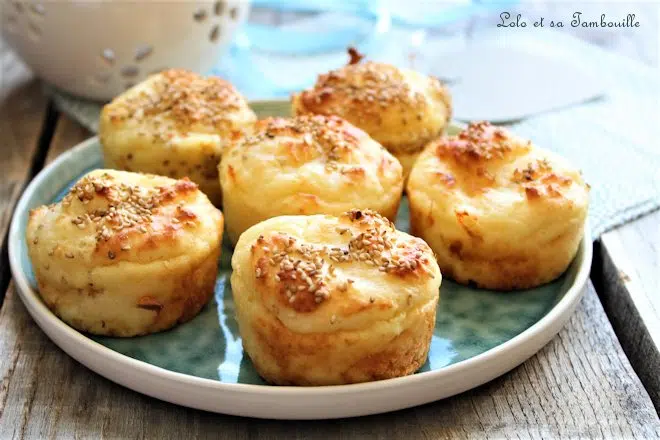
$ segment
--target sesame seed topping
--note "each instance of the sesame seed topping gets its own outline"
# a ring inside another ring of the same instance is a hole
[[[546,159],[541,159],[534,162],[529,162],[524,169],[515,169],[511,178],[512,182],[520,185],[526,196],[530,201],[539,198],[543,195],[547,195],[551,197],[559,197],[563,194],[559,190],[571,184],[572,180],[568,177],[562,176],[554,172],[550,162]]]
[[[341,68],[319,76],[313,89],[303,93],[303,99],[306,104],[321,104],[327,96],[338,94],[344,95],[354,102],[378,102],[382,107],[399,102],[423,103],[423,97],[419,93],[413,92],[398,68],[387,64],[370,62],[352,63]]]
[[[313,148],[326,159],[326,169],[331,170],[339,169],[338,165],[351,151],[359,146],[363,132],[346,121],[335,116],[311,115],[302,115],[287,119],[275,117],[267,118],[256,123],[254,131],[251,135],[243,138],[235,144],[236,148],[232,151],[244,152],[246,148],[260,144],[265,140],[280,136],[293,137],[301,139],[301,144],[308,148]]]
[[[187,131],[192,124],[200,124],[218,127],[232,125],[232,121],[226,116],[229,112],[248,108],[244,99],[229,82],[217,77],[211,77],[205,78],[194,73],[181,70],[173,69],[162,72],[157,80],[152,82],[153,91],[144,90],[133,96],[125,96],[114,101],[108,107],[108,115],[112,121],[122,121],[130,119],[138,120],[152,117],[161,114],[167,116],[170,124],[163,124],[158,132],[153,137],[165,142],[172,136],[171,129],[176,128]]]
[[[178,193],[197,188],[195,184],[186,180],[181,180],[171,185],[154,187],[118,182],[111,173],[89,174],[76,183],[62,201],[64,207],[70,206],[73,202],[86,204],[85,213],[78,215],[71,219],[72,226],[81,229],[91,228],[94,232],[97,245],[109,241],[113,236],[124,235],[127,230],[139,231],[144,234],[148,232],[154,218],[169,201],[173,200]],[[167,218],[175,224],[179,221],[172,215]],[[130,244],[123,244],[122,250],[130,250]],[[187,219],[193,214],[189,213]]]
[[[437,141],[436,154],[440,157],[451,157],[459,163],[469,163],[503,157],[514,149],[514,143],[504,129],[494,126],[488,122],[484,121],[471,123],[457,135],[447,138],[442,138]]]
[[[83,203],[91,201],[97,196],[102,197],[107,204],[105,209],[96,209],[89,213],[75,217],[71,221],[76,227],[83,229],[92,223],[96,229],[96,238],[97,242],[109,240],[113,233],[137,225],[146,232],[146,228],[142,225],[151,223],[152,215],[160,202],[161,193],[158,188],[147,189],[121,183],[114,182],[109,174],[104,174],[100,176],[87,176],[79,181],[71,190],[64,200],[69,205],[75,199]]]
[[[382,142],[387,148],[395,148],[400,151],[417,151],[429,141],[439,135],[439,130],[417,128],[416,133],[424,137],[413,142],[386,145],[387,139],[379,139],[379,130],[370,127],[380,127],[384,125],[383,114],[390,111],[388,107],[403,115],[415,115],[418,121],[422,121],[425,115],[435,115],[434,108],[438,101],[447,109],[445,119],[449,120],[451,113],[451,99],[446,88],[438,78],[426,76],[423,83],[412,84],[410,77],[402,70],[392,65],[375,62],[361,62],[362,56],[357,52],[349,50],[350,61],[347,65],[319,76],[313,88],[303,91],[299,96],[299,112],[332,115],[337,115],[360,127],[365,127],[376,140]],[[406,125],[410,121],[404,116],[401,124]]]
[[[536,163],[531,162],[527,164],[527,167],[521,170],[517,168],[515,169],[512,177],[512,181],[517,183],[530,182],[537,179],[544,174],[552,170],[549,162],[545,159],[542,160],[537,160]]]
[[[262,236],[256,241],[262,245],[261,250],[268,249],[271,254],[259,256],[255,268],[256,278],[270,278],[280,285],[280,291],[297,310],[309,310],[309,304],[320,304],[330,298],[332,292],[347,292],[356,281],[345,277],[335,264],[356,263],[374,267],[378,273],[399,276],[411,275],[417,277],[427,273],[433,277],[431,262],[433,258],[431,250],[423,240],[397,233],[391,221],[370,210],[352,210],[340,217],[340,222],[350,222],[345,231],[335,229],[340,236],[350,232],[344,245],[331,245],[303,243],[283,232],[277,232],[267,238]],[[370,304],[376,299],[370,298]]]

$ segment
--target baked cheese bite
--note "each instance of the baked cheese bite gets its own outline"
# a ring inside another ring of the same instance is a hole
[[[27,244],[40,295],[46,305],[64,321],[76,329],[98,335],[129,337],[157,332],[193,318],[212,296],[216,279],[223,227],[223,216],[190,180],[174,180],[166,177],[111,170],[95,170],[81,178],[60,202],[31,210],[27,227]]]
[[[387,64],[374,62],[361,62],[361,56],[351,50],[351,60],[349,64],[341,68],[319,76],[315,86],[291,97],[294,114],[313,114],[338,115],[364,130],[373,138],[394,154],[401,163],[407,178],[414,161],[427,143],[442,134],[450,120],[452,112],[452,101],[448,90],[437,78]]]
[[[396,230],[392,222],[372,211],[354,209],[338,217],[325,215],[276,217],[253,226],[240,237],[232,258],[231,285],[243,347],[260,375],[272,384],[312,386],[344,384],[385,379],[412,374],[426,362],[434,327],[441,280],[441,274],[431,250],[423,240]]]
[[[339,215],[352,208],[361,207],[372,209],[391,219],[395,219],[403,189],[402,168],[395,158],[363,131],[336,116],[305,115],[292,118],[269,118],[256,122],[253,133],[228,146],[220,165],[220,178],[223,194],[228,236],[234,244],[241,233],[253,225],[269,218],[282,215],[308,214],[326,214]]]
[[[428,146],[414,166],[407,186],[410,208],[412,233],[424,239],[434,251],[444,275],[463,284],[473,283],[482,288],[505,290],[530,288],[552,281],[564,272],[576,254],[584,229],[588,208],[589,188],[578,171],[561,157],[488,122],[475,122],[455,136],[439,139]]]
[[[103,150],[106,167],[123,170],[157,174],[177,178],[187,177],[197,184],[216,206],[221,206],[221,193],[217,173],[217,167],[225,144],[235,133],[249,128],[256,118],[246,101],[230,83],[217,77],[205,77],[183,70],[168,70],[151,76],[143,82],[126,91],[104,107],[101,114],[99,135]]]

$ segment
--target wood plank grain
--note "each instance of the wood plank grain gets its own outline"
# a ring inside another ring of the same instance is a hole
[[[627,356],[646,388],[657,410],[660,411],[660,224],[660,210],[610,232],[602,236],[600,267],[601,286],[599,290],[602,303]]]
[[[39,140],[43,133],[42,126],[48,115],[48,103],[41,90],[40,85],[25,66],[8,48],[0,37],[0,192],[0,305],[10,277],[5,239],[15,204],[25,185],[35,171],[40,167],[39,163],[43,158],[39,153]]]
[[[49,164],[62,153],[70,149],[93,135],[91,132],[73,120],[65,114],[61,114],[57,121],[53,137],[46,156],[45,165]]]
[[[12,288],[0,313],[0,373],[2,380],[0,391],[0,438],[227,438],[399,438],[637,438],[641,439],[660,438],[660,423],[648,396],[622,351],[591,285],[585,298],[567,326],[541,351],[517,369],[479,388],[443,401],[393,413],[336,421],[311,421],[301,422],[260,420],[219,415],[180,407],[143,396],[104,379],[74,361],[61,351],[45,336],[31,319]]]

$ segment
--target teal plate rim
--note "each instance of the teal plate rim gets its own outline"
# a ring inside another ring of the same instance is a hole
[[[9,236],[9,257],[11,269],[19,295],[33,318],[46,334],[69,355],[102,376],[141,393],[177,404],[226,414],[279,419],[323,419],[365,415],[401,409],[434,401],[471,389],[497,377],[514,368],[542,348],[563,326],[574,310],[581,297],[588,279],[592,256],[592,247],[588,238],[583,239],[574,263],[579,265],[574,281],[560,300],[540,319],[524,331],[499,345],[475,356],[438,369],[398,378],[358,384],[314,387],[277,386],[223,382],[172,371],[121,354],[93,340],[62,322],[43,304],[37,293],[32,289],[19,255],[19,247],[24,240],[20,233],[21,222],[25,222],[31,198],[48,180],[55,171],[75,162],[78,172],[94,165],[85,163],[86,152],[99,141],[93,137],[65,152],[38,174],[24,191],[13,215]],[[590,237],[587,224],[584,237]]]

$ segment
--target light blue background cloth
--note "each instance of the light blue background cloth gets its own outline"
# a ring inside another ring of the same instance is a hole
[[[253,9],[262,7],[296,14],[297,19],[284,25],[248,23],[239,30],[230,49],[212,73],[229,80],[241,90],[248,98],[283,97],[310,85],[314,80],[317,72],[332,68],[345,59],[346,46],[354,46],[374,60],[380,60],[399,65],[406,63],[410,52],[418,49],[414,44],[427,44],[418,38],[426,32],[451,27],[480,16],[493,13],[517,4],[518,0],[483,1],[479,0],[414,0],[407,2],[396,0],[251,0]]]
[[[589,219],[594,240],[606,231],[660,207],[660,87],[658,71],[642,65],[634,61],[603,50],[561,33],[536,29],[534,32],[503,32],[491,31],[474,37],[475,43],[484,38],[490,42],[497,40],[503,45],[521,45],[530,46],[539,51],[561,51],[568,59],[593,67],[607,90],[605,97],[566,109],[542,114],[511,124],[510,129],[533,140],[536,144],[560,153],[583,170],[586,179],[592,187]],[[70,115],[92,131],[97,132],[100,104],[80,100],[53,90],[55,101],[61,110]],[[327,59],[315,66],[307,60],[304,70],[312,74],[304,86],[309,85],[315,75],[327,69]],[[247,94],[251,99],[281,96],[278,92],[266,93],[261,95]],[[442,47],[442,41],[427,40],[426,44],[430,49]],[[539,78],[539,87],[546,87],[551,78]],[[443,66],[433,66],[432,74],[439,75]],[[486,69],[483,80],[488,80]]]

